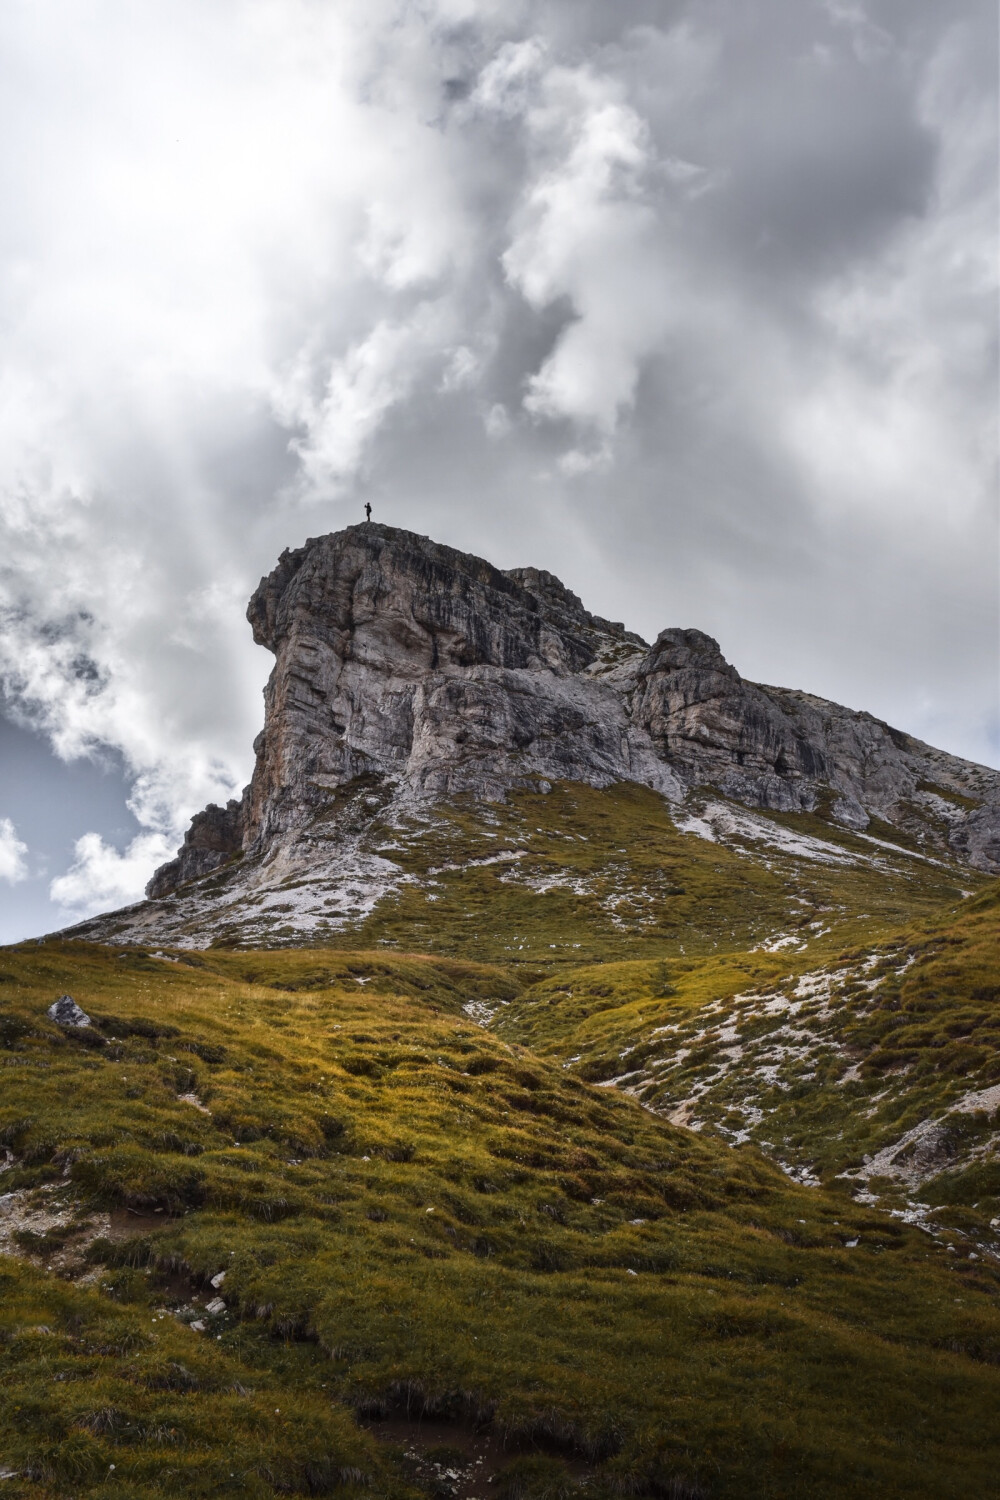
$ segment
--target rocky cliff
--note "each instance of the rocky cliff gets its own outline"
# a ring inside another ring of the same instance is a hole
[[[156,898],[219,867],[239,852],[258,858],[328,813],[337,790],[366,777],[398,796],[431,800],[469,793],[489,802],[517,787],[544,789],[552,781],[640,782],[679,804],[690,788],[709,787],[746,806],[784,811],[816,811],[858,831],[877,819],[928,848],[990,871],[1000,869],[1000,774],[940,753],[868,715],[801,693],[746,683],[711,638],[696,630],[666,629],[651,646],[616,623],[594,616],[553,575],[534,569],[498,570],[488,563],[405,531],[372,524],[355,526],[285,553],[255,592],[247,609],[255,640],[275,654],[252,782],[240,803],[198,814],[176,860],[156,872],[147,894]]]
[[[616,829],[613,788],[645,788],[650,818],[667,817],[694,863],[691,838],[724,845],[783,880],[787,910],[777,927],[762,927],[759,941],[779,940],[821,865],[862,881],[849,900],[831,889],[826,906],[870,910],[876,892],[934,884],[942,899],[976,883],[968,871],[1000,872],[1000,773],[943,754],[874,718],[800,692],[745,682],[710,637],[694,629],[666,629],[651,646],[619,624],[593,615],[553,575],[529,568],[502,572],[488,563],[399,529],[361,524],[286,552],[250,600],[248,615],[256,640],[275,654],[252,780],[239,800],[197,814],[176,858],[154,873],[145,903],[80,924],[73,934],[103,941],[252,947],[325,941],[426,901],[412,935],[425,943],[441,879],[496,865],[501,890],[563,891],[603,904],[615,932],[632,912],[665,910],[679,881],[628,870],[634,828],[597,854],[600,837]],[[523,809],[556,786],[595,790],[609,800],[590,831],[552,836],[567,849],[572,836],[593,852],[592,869],[533,862],[545,815]]]
[[[168,894],[183,883],[211,873],[242,851],[244,824],[242,803],[232,798],[224,809],[212,804],[193,818],[177,857],[157,869],[146,888],[146,895],[152,899]]]

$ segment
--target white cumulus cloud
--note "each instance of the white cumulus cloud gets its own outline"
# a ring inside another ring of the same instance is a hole
[[[536,416],[570,419],[605,436],[613,433],[622,410],[632,402],[642,358],[657,348],[669,323],[671,307],[669,271],[658,240],[658,215],[651,177],[657,154],[647,123],[626,98],[621,81],[586,65],[573,68],[555,65],[540,73],[532,92],[522,87],[527,65],[515,67],[513,58],[502,71],[503,87],[488,75],[481,91],[486,102],[498,96],[506,112],[513,110],[511,78],[521,85],[521,112],[531,170],[512,218],[512,238],[501,259],[508,279],[537,310],[565,297],[574,311],[549,357],[528,379],[524,407]],[[541,54],[533,51],[529,60],[537,71]]]
[[[13,885],[26,879],[28,875],[27,861],[28,847],[17,835],[13,822],[8,817],[0,818],[0,878]]]
[[[68,871],[50,882],[50,899],[78,919],[140,900],[151,870],[170,857],[173,851],[171,845],[159,834],[145,834],[135,838],[121,854],[98,834],[91,831],[75,841],[74,859]]]

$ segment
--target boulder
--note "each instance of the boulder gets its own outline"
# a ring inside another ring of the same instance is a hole
[[[48,1016],[60,1026],[69,1029],[81,1029],[90,1028],[92,1024],[91,1019],[75,1001],[67,993],[60,997],[49,1007],[47,1012]]]

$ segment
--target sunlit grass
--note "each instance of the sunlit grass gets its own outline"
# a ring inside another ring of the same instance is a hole
[[[417,878],[334,941],[355,946],[383,945],[478,958],[541,977],[571,962],[702,956],[745,951],[781,932],[819,952],[833,954],[850,941],[873,942],[881,933],[988,883],[976,873],[878,849],[847,830],[811,815],[773,815],[776,825],[824,841],[847,863],[826,863],[755,842],[731,848],[679,830],[664,799],[649,789],[625,782],[600,791],[578,783],[560,783],[547,795],[514,792],[507,803],[484,807],[461,801],[435,809],[433,819],[414,816],[411,829],[373,823],[365,843]]]
[[[132,1495],[313,1493],[363,1479],[377,1493],[403,1493],[404,1481],[350,1417],[398,1406],[492,1423],[509,1441],[575,1455],[591,1469],[591,1495],[664,1493],[679,1478],[720,1497],[987,1494],[999,1457],[994,1432],[1000,1341],[993,1272],[981,1264],[952,1269],[928,1238],[835,1194],[799,1189],[759,1153],[683,1131],[468,1019],[467,1003],[525,1016],[526,967],[345,949],[179,955],[180,963],[91,945],[51,943],[0,954],[3,1052],[0,1139],[12,1156],[3,1188],[75,1209],[64,1246],[36,1244],[33,1262],[3,1259],[5,1335],[0,1423],[10,1493]],[[604,999],[641,1008],[623,1030],[675,1012],[699,972],[658,957],[585,969],[590,1014],[562,1013],[573,1028],[620,1024]],[[780,978],[788,961],[760,954],[716,961],[715,988]],[[95,1018],[94,1037],[64,1035],[44,1017],[48,1003],[66,990]],[[226,1311],[195,1333],[161,1308],[206,1301],[221,1270]],[[553,1020],[538,1042],[552,1048],[563,999],[540,974],[537,1012]],[[85,1216],[113,1210],[117,1229],[74,1257],[89,1236]]]
[[[840,952],[750,953],[662,961],[640,960],[569,968],[524,990],[498,1021],[500,1030],[593,1081],[623,1077],[648,1106],[668,1112],[694,1096],[700,1123],[746,1134],[782,1159],[802,1164],[830,1183],[925,1120],[941,1116],[962,1100],[1000,1084],[1000,891],[994,881],[978,896]],[[963,1207],[943,1221],[986,1230],[1000,1211],[1000,1171],[997,1150],[998,1099],[990,1106],[951,1115],[939,1145],[939,1169],[924,1172],[918,1195],[925,1203]],[[879,1186],[888,1203],[900,1196],[887,1179]]]

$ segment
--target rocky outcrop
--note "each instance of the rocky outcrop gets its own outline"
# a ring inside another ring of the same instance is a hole
[[[746,805],[783,811],[819,811],[845,826],[863,831],[875,817],[983,869],[1000,869],[1000,773],[946,755],[870,715],[801,692],[749,683],[725,660],[716,642],[698,630],[665,630],[638,667],[629,706],[633,720],[647,729],[658,753],[690,785],[707,785]]]
[[[197,815],[176,859],[156,872],[147,893],[156,898],[215,870],[238,854],[262,860],[333,814],[338,790],[363,783],[380,788],[378,798],[445,799],[463,794],[496,801],[516,787],[542,789],[559,778],[603,786],[622,780],[640,782],[679,802],[691,788],[709,787],[751,807],[818,813],[860,831],[875,817],[935,851],[988,870],[1000,870],[1000,774],[942,754],[874,718],[808,695],[745,682],[710,637],[697,630],[667,629],[651,647],[619,624],[593,616],[552,574],[529,568],[503,572],[484,561],[399,529],[367,524],[314,540],[284,555],[254,593],[247,611],[256,641],[275,653],[253,777],[241,800]]]
[[[57,1025],[72,1030],[78,1030],[90,1028],[92,1024],[91,1019],[69,994],[64,994],[55,1001],[48,1007],[47,1014]]]
[[[176,858],[157,869],[146,888],[146,896],[152,899],[165,895],[180,885],[209,874],[242,852],[244,831],[243,805],[240,801],[230,800],[224,809],[212,804],[194,817]]]
[[[332,790],[364,774],[390,778],[417,794],[441,798],[467,791],[491,799],[543,779],[569,778],[604,785],[620,779],[640,779],[677,793],[680,789],[642,731],[634,731],[623,695],[590,673],[596,665],[643,653],[646,644],[619,626],[593,616],[553,576],[528,569],[506,574],[483,561],[390,527],[362,526],[314,541],[284,557],[256,591],[247,612],[257,641],[275,652],[276,664],[265,692],[265,729],[256,744],[257,760],[248,800],[244,848],[255,854],[329,805]]]
[[[706,784],[746,803],[783,810],[811,809],[815,802],[817,784],[827,777],[828,766],[822,743],[812,741],[765,691],[745,681],[724,658],[716,641],[697,630],[664,630],[637,669],[637,685],[631,696],[631,716],[648,731],[659,755],[674,766],[688,782]]]

